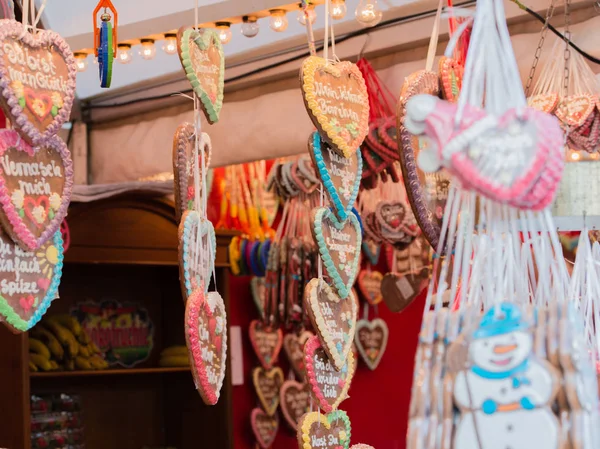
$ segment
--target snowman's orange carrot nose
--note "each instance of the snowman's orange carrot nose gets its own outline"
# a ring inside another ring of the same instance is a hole
[[[504,354],[512,351],[516,349],[517,349],[518,345],[516,344],[512,344],[514,345],[496,345],[493,350],[495,354]]]

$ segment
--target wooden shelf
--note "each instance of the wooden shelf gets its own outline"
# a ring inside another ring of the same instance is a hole
[[[86,371],[65,371],[43,372],[34,372],[30,373],[30,378],[49,378],[72,377],[108,376],[123,375],[133,375],[156,374],[168,373],[189,372],[191,367],[150,367],[152,368],[113,369]]]

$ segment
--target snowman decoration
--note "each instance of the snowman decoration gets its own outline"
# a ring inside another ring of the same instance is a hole
[[[454,449],[558,449],[559,442],[558,421],[549,407],[557,393],[557,382],[551,366],[533,357],[533,339],[530,324],[524,319],[518,307],[509,303],[502,303],[485,313],[469,344],[469,367],[456,375],[454,386],[454,401],[461,411],[461,417],[454,439]]]

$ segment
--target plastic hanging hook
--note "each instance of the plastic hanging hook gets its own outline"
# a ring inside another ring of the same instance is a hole
[[[101,9],[103,9],[103,15],[107,14],[107,9],[113,14],[112,18],[114,22],[112,26],[112,41],[113,57],[116,57],[117,51],[117,45],[118,41],[117,37],[118,19],[118,13],[116,9],[110,0],[100,0],[93,12],[94,41],[95,43],[94,48],[95,52],[95,56],[98,57],[98,49],[100,45],[100,27],[98,27],[98,15]]]

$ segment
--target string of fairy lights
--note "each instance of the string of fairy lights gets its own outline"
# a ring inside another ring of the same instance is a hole
[[[125,43],[118,43],[116,61],[122,64],[128,64],[132,62],[136,51],[143,60],[152,60],[156,55],[158,42],[166,54],[173,55],[177,54],[177,33],[170,32],[163,34],[161,39],[151,38],[143,38],[139,40],[139,44]],[[355,20],[365,28],[376,26],[382,19],[383,13],[376,0],[360,0],[355,12]],[[284,32],[288,28],[289,22],[288,16],[295,12],[282,9],[271,9],[269,13],[269,28],[275,32]],[[242,17],[241,34],[249,39],[257,36],[260,31],[260,25],[256,16],[248,15]],[[347,8],[345,0],[330,0],[330,15],[333,20],[341,20],[347,15]],[[228,44],[232,39],[231,22],[225,21],[214,22],[222,44]],[[78,71],[82,72],[87,69],[90,53],[83,51],[79,51],[74,53],[77,64]],[[318,16],[316,6],[308,6],[308,19],[312,25]],[[307,18],[302,9],[300,2],[296,13],[298,22],[305,26]]]

